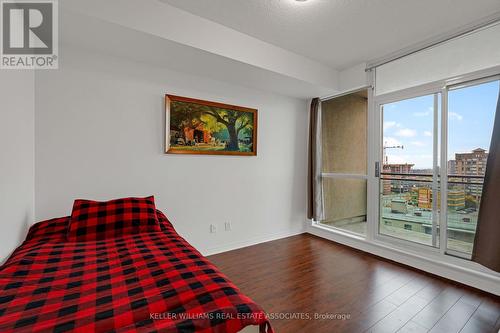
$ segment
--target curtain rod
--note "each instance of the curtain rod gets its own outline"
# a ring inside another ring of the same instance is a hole
[[[457,30],[439,35],[435,37],[413,45],[390,54],[382,58],[376,59],[368,62],[365,71],[369,71],[375,68],[388,63],[410,55],[430,48],[448,41],[468,34],[487,27],[498,24],[500,23],[500,12],[496,12],[482,20],[465,26]]]

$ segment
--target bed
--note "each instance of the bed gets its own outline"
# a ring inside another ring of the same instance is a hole
[[[241,293],[235,285],[175,231],[172,225],[161,211],[156,211],[161,230],[92,241],[67,241],[67,231],[70,217],[58,218],[37,223],[31,227],[23,244],[17,249],[0,269],[0,332],[176,332],[231,333],[249,329],[253,324],[256,332],[272,332],[264,311],[248,297]]]

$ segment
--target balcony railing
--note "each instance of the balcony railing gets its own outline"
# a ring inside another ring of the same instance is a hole
[[[433,174],[429,173],[401,173],[385,172],[381,172],[381,179],[384,180],[407,181],[412,181],[412,180],[420,182],[433,183]],[[484,176],[480,175],[454,175],[448,175],[448,184],[469,185],[483,185],[484,180]],[[460,180],[454,180],[456,179],[462,179]],[[438,179],[439,181],[439,174]]]

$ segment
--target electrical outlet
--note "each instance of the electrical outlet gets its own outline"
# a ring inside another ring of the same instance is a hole
[[[225,231],[229,231],[233,230],[231,228],[231,222],[225,222]]]
[[[216,226],[214,224],[210,224],[210,233],[216,233]]]

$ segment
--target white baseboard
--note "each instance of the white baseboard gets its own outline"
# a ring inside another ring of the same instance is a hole
[[[296,230],[289,230],[276,233],[270,234],[254,237],[241,241],[229,243],[219,246],[200,251],[205,256],[207,256],[229,251],[238,249],[266,242],[280,239],[300,234],[305,233],[305,228],[301,228]]]
[[[496,295],[500,295],[500,275],[492,271],[477,271],[446,262],[440,262],[434,259],[427,258],[411,252],[393,248],[382,244],[368,241],[333,232],[322,227],[312,226],[308,226],[306,230],[309,233],[347,246],[401,263],[418,269],[430,273],[480,289]]]

